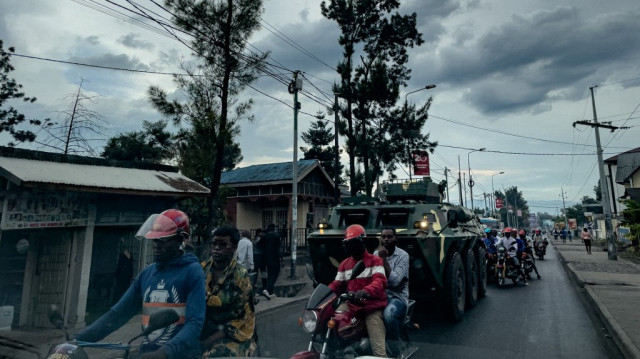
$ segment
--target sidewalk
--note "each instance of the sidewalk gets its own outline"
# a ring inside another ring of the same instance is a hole
[[[555,246],[563,262],[578,284],[584,288],[588,299],[593,305],[602,321],[625,357],[626,358],[640,358],[640,312],[637,307],[640,302],[640,266],[619,256],[617,261],[609,261],[607,253],[598,247],[592,247],[592,255],[588,255],[583,243],[579,240],[565,243],[551,239],[551,243]]]
[[[299,303],[300,309],[312,292],[313,288],[311,281],[307,276],[305,264],[307,259],[303,257],[296,262],[296,279],[290,279],[290,258],[286,257],[275,287],[279,296],[269,299],[261,295],[256,296],[260,301],[255,305],[257,326],[262,321],[275,320],[269,314],[277,309],[292,303]],[[24,329],[20,328],[9,331],[0,331],[0,344],[14,340],[29,345],[44,358],[52,344],[58,344],[64,342],[64,335],[61,330],[51,329],[28,328]],[[106,338],[102,342],[108,343],[127,342],[141,332],[141,317],[137,314],[129,322]],[[27,359],[38,358],[34,353],[17,350],[4,346],[0,346],[0,358],[8,358]],[[117,358],[122,356],[122,351],[84,348],[90,359],[102,359]],[[140,339],[133,342],[139,343]]]

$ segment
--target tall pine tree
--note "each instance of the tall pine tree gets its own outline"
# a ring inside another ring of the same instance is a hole
[[[299,147],[304,154],[304,159],[318,159],[325,170],[333,180],[335,177],[336,172],[335,153],[335,146],[331,146],[335,138],[333,129],[327,127],[327,122],[322,120],[318,120],[311,123],[310,129],[306,132],[301,133],[302,139],[311,147]],[[338,165],[337,170],[338,174],[339,184],[342,184],[342,171],[344,166],[338,160]]]

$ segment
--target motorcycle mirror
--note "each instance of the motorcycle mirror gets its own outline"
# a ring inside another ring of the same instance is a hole
[[[352,273],[350,279],[351,280],[355,279],[356,278],[364,271],[366,267],[363,261],[361,260],[357,262],[352,271]]]
[[[310,278],[315,288],[318,284],[317,279],[316,281],[315,276],[313,271],[313,267],[310,263],[306,263],[306,269],[308,277]]]
[[[58,329],[63,329],[64,325],[64,320],[60,311],[58,307],[54,304],[52,304],[49,308],[48,314],[49,320],[54,327]]]
[[[148,335],[154,331],[160,329],[164,328],[176,322],[180,319],[178,313],[171,309],[166,309],[152,314],[149,319],[149,323],[145,330],[143,331],[142,335]]]

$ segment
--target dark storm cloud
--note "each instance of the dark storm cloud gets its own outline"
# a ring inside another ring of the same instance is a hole
[[[80,57],[76,56],[69,59],[69,61],[76,62],[85,63],[95,65],[113,67],[130,69],[143,70],[147,71],[152,69],[148,65],[141,63],[138,59],[134,57],[130,58],[130,57],[124,54],[105,54],[101,55],[86,57]]]
[[[322,21],[293,24],[277,29],[323,62],[314,59],[303,52],[286,43],[274,33],[269,33],[269,35],[253,44],[263,51],[271,51],[271,57],[268,61],[277,65],[279,63],[289,70],[300,70],[306,73],[309,80],[325,91],[332,89],[330,84],[312,77],[316,76],[332,83],[337,76],[334,69],[341,58],[341,48],[338,42],[339,30],[333,22],[322,20]],[[260,82],[261,90],[280,88],[284,85],[274,80],[266,79]],[[274,71],[285,73],[285,77],[291,78],[292,74],[281,68]],[[304,88],[312,90],[309,86]],[[264,26],[264,31],[269,27]],[[284,37],[281,33],[277,35]]]
[[[145,40],[139,40],[140,35],[138,34],[130,33],[126,35],[119,38],[118,42],[130,48],[134,48],[135,49],[139,48],[146,49],[153,49],[154,45],[150,42]]]
[[[535,106],[551,98],[550,92],[568,88],[565,92],[557,93],[555,98],[574,99],[582,94],[584,86],[579,91],[570,87],[607,80],[615,71],[633,66],[640,53],[640,24],[637,20],[640,12],[613,13],[585,20],[577,8],[559,7],[553,10],[536,12],[529,16],[514,15],[510,22],[483,35],[476,43],[466,47],[449,47],[441,49],[440,72],[433,74],[438,82],[447,82],[455,86],[464,85],[470,88],[464,98],[484,113],[498,113],[507,111],[530,110],[529,106]]]
[[[448,17],[456,11],[464,7],[472,6],[475,1],[464,2],[453,0],[414,0],[402,5],[399,10],[399,14],[408,15],[415,12],[417,16],[418,29],[422,34],[426,43],[435,43],[442,35],[446,33],[446,29],[442,24],[442,20]]]

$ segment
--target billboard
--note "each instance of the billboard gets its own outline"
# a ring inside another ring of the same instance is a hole
[[[427,151],[414,151],[413,155],[414,165],[414,175],[430,176],[429,156]]]
[[[500,198],[496,198],[495,202],[495,206],[498,210],[499,209],[503,208],[503,200]]]

